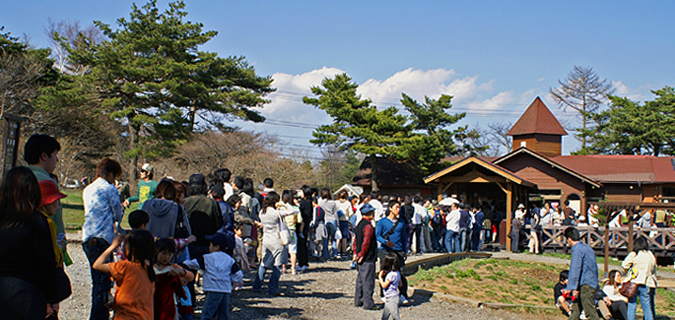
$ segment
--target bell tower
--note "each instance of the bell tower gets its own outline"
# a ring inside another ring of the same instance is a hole
[[[513,137],[513,149],[514,151],[522,147],[525,147],[547,157],[553,157],[560,156],[562,151],[562,136],[569,135],[555,117],[538,96],[530,105],[506,135]]]

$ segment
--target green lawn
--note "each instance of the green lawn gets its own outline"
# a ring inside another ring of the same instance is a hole
[[[571,255],[569,255],[561,253],[544,253],[541,255],[558,258],[566,260],[571,260]],[[610,255],[609,263],[608,264],[613,266],[617,266],[620,267],[622,263],[622,261],[618,260],[614,260]],[[660,271],[666,271],[671,272],[673,267],[669,266],[665,267],[657,266],[657,270]],[[600,256],[596,255],[596,260],[598,264],[604,264],[605,260],[604,256]],[[529,254],[531,253],[526,253]]]
[[[84,220],[84,209],[82,197],[82,189],[65,189],[60,190],[68,196],[62,200],[63,214],[63,219],[66,230],[73,232],[81,230]],[[138,209],[138,203],[133,203],[125,212],[125,215],[122,222],[122,227],[126,229],[130,229],[126,214]]]

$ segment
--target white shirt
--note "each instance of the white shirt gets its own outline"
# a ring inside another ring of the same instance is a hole
[[[542,209],[541,212],[541,214],[540,225],[544,226],[548,226],[551,225],[551,220],[552,222],[553,216],[555,211],[553,209],[549,209],[547,212],[543,212],[546,210]]]
[[[450,212],[446,217],[446,229],[451,231],[458,232],[459,232],[459,222],[461,215],[460,211],[459,209],[455,209]]]
[[[517,209],[515,212],[515,219],[522,220],[524,218],[525,214],[525,210]]]
[[[622,210],[616,217],[609,222],[609,227],[621,227],[621,220],[623,216],[626,216],[626,211],[624,210]]]
[[[230,198],[229,197],[233,195],[234,193],[233,188],[231,184],[227,182],[226,181],[223,185],[225,193],[223,197],[223,200],[226,201]]]
[[[426,209],[420,205],[416,203],[413,203],[412,205],[414,209],[414,213],[412,219],[412,223],[418,225],[423,223],[426,216]]]
[[[379,201],[375,199],[371,199],[368,203],[375,208],[375,212],[374,219],[372,219],[376,222],[385,217],[385,211],[383,206],[380,201]]]

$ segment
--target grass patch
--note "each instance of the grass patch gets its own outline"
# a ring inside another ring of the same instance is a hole
[[[521,305],[517,310],[523,312],[546,313],[556,312],[550,310],[534,308],[530,306],[553,306],[553,288],[558,281],[560,271],[567,269],[567,265],[511,260],[483,259],[464,259],[445,266],[419,271],[407,279],[413,285],[435,291],[490,303],[503,303]],[[656,307],[658,315],[675,316],[675,293],[659,288],[656,295]]]
[[[80,231],[84,222],[84,208],[82,194],[83,189],[63,189],[61,191],[68,196],[61,200],[63,209],[63,217],[64,225],[67,231],[74,232]],[[139,204],[135,202],[126,210],[122,220],[122,227],[126,229],[130,229],[127,218],[127,214],[137,209]]]

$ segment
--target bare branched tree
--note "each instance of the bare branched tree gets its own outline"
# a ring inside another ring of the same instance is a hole
[[[511,137],[507,136],[508,131],[513,127],[512,123],[507,121],[503,121],[499,122],[488,123],[486,133],[490,140],[490,145],[494,152],[493,157],[501,154],[502,147],[504,149],[506,154],[512,150],[512,141]]]
[[[549,92],[553,98],[563,110],[571,108],[580,113],[582,118],[582,128],[587,129],[590,119],[589,113],[597,112],[602,104],[608,99],[607,96],[613,94],[615,90],[610,82],[606,79],[601,79],[591,67],[583,67],[575,66],[564,81],[558,80],[560,87],[556,88],[550,88]],[[582,148],[586,147],[587,138],[582,136]]]
[[[30,101],[39,96],[42,86],[39,82],[45,71],[45,62],[34,55],[26,54],[10,54],[0,49],[0,119],[7,112],[29,117],[32,109]]]
[[[64,73],[76,74],[80,75],[87,72],[88,68],[78,64],[74,63],[68,59],[68,53],[64,44],[74,49],[78,49],[88,43],[97,44],[103,41],[105,37],[101,31],[94,24],[86,27],[82,27],[79,21],[63,20],[56,22],[48,18],[48,27],[45,27],[44,31],[50,41],[50,45],[52,50],[52,57],[55,61],[55,67],[59,72]]]

